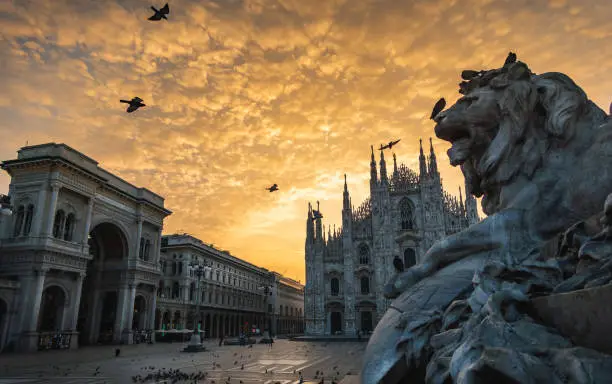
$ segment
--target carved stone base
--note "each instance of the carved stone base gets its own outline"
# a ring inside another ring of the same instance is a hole
[[[69,349],[78,349],[79,345],[79,334],[81,334],[77,331],[73,331],[71,332],[70,345]]]
[[[201,341],[200,336],[194,333],[191,337],[189,344],[183,349],[183,352],[202,352],[206,351],[206,348],[202,345]]]
[[[19,352],[33,352],[38,350],[39,332],[31,332],[27,331],[22,333],[18,343],[17,350]]]

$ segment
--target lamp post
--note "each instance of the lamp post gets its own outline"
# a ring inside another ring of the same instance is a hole
[[[206,270],[207,271],[213,270],[210,266],[206,265],[202,265],[194,262],[189,266],[191,271],[193,271],[196,278],[196,310],[198,313],[198,323],[202,322],[200,307],[200,300],[199,283],[201,279],[205,274]],[[200,333],[197,327],[197,322],[194,326],[194,330],[192,335],[188,346],[183,350],[187,352],[192,352],[203,351],[206,349],[202,346]],[[195,321],[195,315],[194,318]]]
[[[267,342],[271,342],[270,327],[269,320],[268,299],[272,294],[272,287],[268,285],[261,286],[257,288],[264,291],[264,333],[263,338],[261,342],[263,343]]]

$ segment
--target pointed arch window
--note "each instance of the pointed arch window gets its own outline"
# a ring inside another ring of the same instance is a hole
[[[68,241],[72,241],[75,221],[75,216],[72,212],[66,216],[64,227],[63,236],[64,240]]]
[[[369,264],[369,247],[368,249],[367,245],[364,244],[359,247],[359,264],[364,265]]]
[[[63,210],[58,210],[55,215],[54,221],[53,232],[53,237],[61,239],[63,234],[63,229],[65,217],[65,214]]]
[[[21,233],[24,220],[25,211],[25,207],[23,205],[18,207],[16,216],[15,217],[14,228],[13,233],[13,237],[18,237]]]
[[[29,204],[26,210],[25,215],[25,219],[24,223],[23,234],[24,236],[28,236],[31,230],[31,227],[33,218],[34,210],[34,206],[31,204]]]
[[[413,210],[408,198],[405,198],[400,201],[400,208],[399,206],[400,214],[400,220],[401,230],[410,230],[414,229],[413,214]]]
[[[415,250],[411,248],[407,248],[404,252],[404,268],[406,269],[416,265],[416,255]]]

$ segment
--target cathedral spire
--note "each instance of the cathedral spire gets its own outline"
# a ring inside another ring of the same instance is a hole
[[[427,170],[426,161],[422,145],[422,140],[420,137],[419,141],[420,149],[419,161],[420,179],[423,180],[427,175]]]
[[[378,181],[376,163],[375,159],[374,154],[373,146],[371,146],[371,161],[370,165],[371,169],[371,178],[370,183],[371,187],[376,186],[376,185]]]
[[[344,182],[343,201],[343,210],[351,211],[350,210],[351,207],[350,202],[350,197],[347,184],[347,177],[345,173],[344,175]]]
[[[386,167],[386,163],[384,157],[384,152],[382,149],[380,152],[381,159],[380,157],[380,178],[381,184],[388,184],[388,177]]]
[[[322,227],[322,223],[320,215],[318,215],[315,220],[316,234],[316,240],[319,241],[324,240],[323,235],[324,237],[324,231]],[[320,205],[318,200],[317,203],[317,212],[320,213]]]
[[[432,139],[431,137],[429,138],[430,144],[429,167],[429,172],[432,177],[434,177],[438,175],[437,162],[435,154],[433,147]]]
[[[311,203],[309,201],[308,206],[307,225],[306,232],[307,230],[306,239],[306,243],[311,245],[314,241],[314,227],[312,209]]]
[[[397,154],[393,153],[393,177],[394,179],[398,177],[398,173],[397,164],[396,155]]]

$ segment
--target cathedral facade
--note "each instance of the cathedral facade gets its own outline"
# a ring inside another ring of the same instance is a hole
[[[340,230],[328,228],[326,233],[321,218],[309,203],[305,248],[306,278],[304,315],[307,335],[355,335],[358,329],[364,332],[372,331],[387,309],[389,302],[383,295],[384,284],[394,273],[393,260],[396,255],[402,258],[406,268],[416,264],[435,241],[466,228],[479,220],[475,198],[468,194],[464,202],[461,196],[458,200],[444,191],[438,170],[436,157],[430,140],[430,155],[425,157],[421,141],[418,173],[403,165],[398,166],[394,153],[392,176],[388,177],[386,161],[381,150],[379,173],[372,148],[370,168],[370,196],[357,209],[352,205],[345,176],[342,216],[342,226]]]

